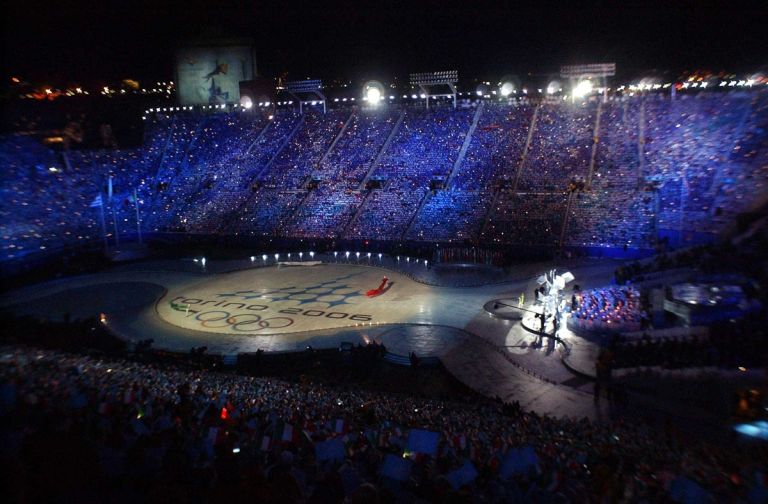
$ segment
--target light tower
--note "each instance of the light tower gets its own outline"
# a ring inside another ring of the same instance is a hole
[[[564,79],[569,79],[571,86],[572,101],[575,101],[577,94],[584,96],[592,92],[591,81],[594,79],[601,83],[603,90],[603,99],[607,102],[607,77],[611,77],[615,75],[616,63],[601,63],[599,64],[571,65],[562,66],[560,70],[560,76]]]
[[[303,101],[301,95],[315,95],[318,100],[312,100],[322,102],[324,114],[326,111],[326,97],[321,91],[323,86],[321,80],[317,79],[307,80],[287,82],[285,88],[288,93],[298,101],[300,114],[303,114]]]
[[[458,81],[458,73],[455,69],[450,71],[445,71],[418,73],[410,74],[410,84],[415,87],[419,87],[426,98],[426,107],[428,110],[430,97],[447,96],[453,98],[453,105],[456,109],[456,84]],[[444,91],[446,87],[450,92],[432,92],[431,89],[435,88],[439,90],[441,86]]]

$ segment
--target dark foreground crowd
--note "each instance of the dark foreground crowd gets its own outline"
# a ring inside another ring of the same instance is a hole
[[[7,502],[209,502],[459,502],[766,502],[766,446],[747,444],[733,450],[722,450],[661,435],[637,421],[600,424],[586,420],[546,418],[499,402],[482,400],[453,402],[306,383],[298,383],[79,355],[19,346],[0,348],[0,445]]]

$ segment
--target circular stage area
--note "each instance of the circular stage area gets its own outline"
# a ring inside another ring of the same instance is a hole
[[[506,320],[521,320],[524,312],[518,308],[518,300],[510,298],[506,298],[502,299],[495,299],[487,302],[483,305],[483,309],[494,317]]]
[[[384,345],[388,352],[398,355],[407,356],[410,352],[414,352],[421,357],[440,357],[468,338],[469,334],[462,330],[450,327],[423,325],[402,325],[387,330],[376,337],[376,341]]]
[[[157,312],[164,321],[179,327],[203,332],[259,336],[376,325],[413,322],[424,308],[431,289],[399,275],[379,269],[344,265],[317,265],[313,266],[285,266],[253,269],[209,277],[195,283],[172,289],[157,303]]]

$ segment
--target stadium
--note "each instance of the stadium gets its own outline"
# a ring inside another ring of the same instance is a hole
[[[14,76],[15,110],[45,110],[51,123],[62,102],[67,118],[56,128],[33,127],[23,113],[9,113],[0,143],[3,191],[0,312],[5,328],[0,355],[2,458],[14,502],[139,500],[297,502],[765,502],[768,428],[766,318],[768,166],[768,78],[756,69],[741,73],[688,72],[681,77],[622,78],[616,63],[567,64],[548,74],[475,79],[448,68],[412,69],[405,79],[360,79],[359,85],[312,79],[267,79],[257,75],[253,48],[247,40],[208,41],[176,50],[174,81],[158,82],[155,89],[105,86],[87,99],[80,87],[34,91]],[[121,109],[126,121],[76,120],[67,104],[93,99],[93,110]],[[132,130],[137,141],[121,141]]]

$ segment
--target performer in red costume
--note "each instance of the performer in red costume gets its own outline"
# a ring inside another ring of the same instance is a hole
[[[387,285],[389,281],[388,277],[384,276],[382,279],[381,283],[377,289],[373,289],[366,292],[366,297],[375,297],[385,292]]]

